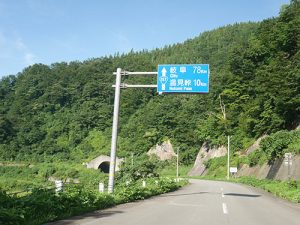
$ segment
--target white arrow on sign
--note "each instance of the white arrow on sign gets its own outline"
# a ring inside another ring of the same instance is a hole
[[[165,67],[164,66],[162,70],[161,73],[162,71],[162,76],[166,76],[167,71]]]

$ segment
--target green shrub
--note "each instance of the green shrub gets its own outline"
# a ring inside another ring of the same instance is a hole
[[[157,165],[155,159],[149,160],[148,156],[144,155],[137,159],[133,165],[129,164],[122,164],[121,169],[117,174],[116,179],[122,182],[129,181],[127,180],[136,181],[142,179],[144,179],[154,177],[158,177],[159,175],[157,172]]]
[[[299,144],[300,134],[300,130],[296,130],[294,131],[279,131],[267,137],[261,141],[260,146],[261,151],[262,151],[266,154],[269,161],[274,161],[274,160],[283,156],[287,149],[291,150],[292,152],[296,153],[300,150],[296,148],[297,149],[293,149],[292,146],[300,146],[295,143]]]
[[[69,185],[65,186],[64,191],[58,194],[54,192],[54,189],[42,189],[44,188],[33,189],[31,193],[21,197],[17,197],[16,195],[10,196],[4,191],[0,191],[0,224],[11,225],[16,225],[20,224],[25,225],[36,225],[80,214],[97,209],[102,209],[113,206],[113,205],[148,198],[155,195],[175,190],[185,184],[187,181],[176,182],[169,180],[159,179],[156,183],[154,179],[146,179],[147,185],[146,187],[142,187],[142,181],[139,180],[127,186],[126,184],[121,184],[116,187],[114,195],[110,195],[105,193],[100,193],[94,189],[91,189],[83,185]]]
[[[262,165],[264,163],[268,161],[267,155],[262,151],[258,150],[255,151],[251,153],[247,156],[249,165],[251,167],[258,165]]]
[[[261,180],[254,177],[242,177],[231,181],[242,183],[256,187],[261,188],[277,196],[288,200],[294,202],[300,203],[300,193],[298,187],[300,185],[300,181],[291,181],[290,186],[289,188],[288,181],[271,180],[265,179],[261,179]]]

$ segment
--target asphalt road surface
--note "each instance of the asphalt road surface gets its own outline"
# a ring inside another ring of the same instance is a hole
[[[292,204],[274,197],[267,193],[259,190],[238,184],[222,182],[197,180],[191,180],[191,184],[177,191],[142,201],[120,205],[106,210],[102,210],[76,217],[50,224],[52,225],[127,225],[223,225],[300,225],[300,204]]]

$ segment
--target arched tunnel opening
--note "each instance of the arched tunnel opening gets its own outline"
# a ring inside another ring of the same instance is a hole
[[[109,173],[110,162],[109,161],[105,161],[101,163],[98,167],[98,168],[101,172],[108,173]]]

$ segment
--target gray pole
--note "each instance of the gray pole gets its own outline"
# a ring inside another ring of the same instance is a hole
[[[230,137],[228,134],[228,139],[227,154],[227,181],[229,179],[230,169]]]
[[[290,177],[291,179],[290,172],[290,154],[288,157],[288,189],[290,189],[290,179],[291,181]]]
[[[116,160],[117,142],[118,124],[119,110],[120,94],[121,74],[121,68],[117,68],[116,80],[115,91],[114,107],[113,120],[112,135],[111,148],[110,163],[109,178],[108,189],[108,193],[113,193],[114,188],[114,184],[115,166]]]
[[[178,182],[179,174],[179,147],[177,147],[177,167],[176,176]]]

